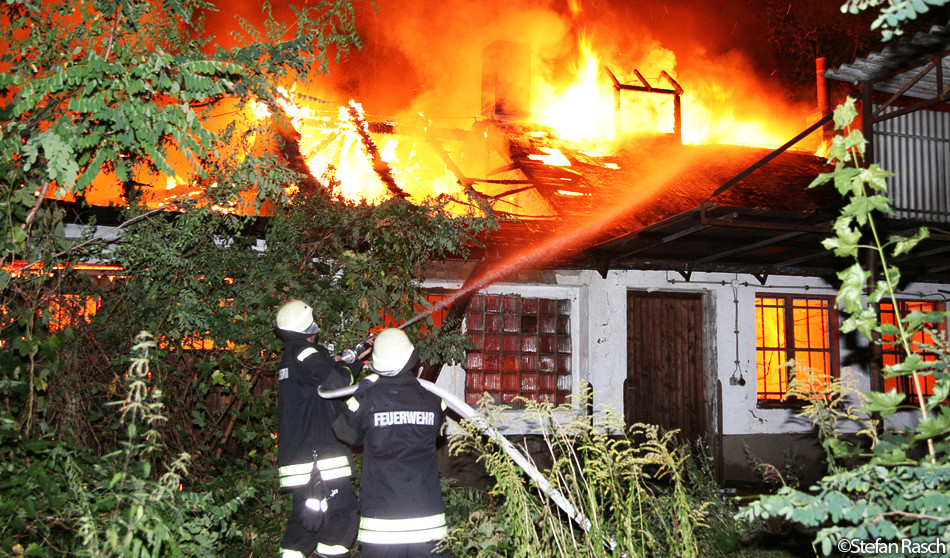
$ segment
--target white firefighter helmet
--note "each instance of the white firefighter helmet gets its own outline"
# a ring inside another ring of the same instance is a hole
[[[314,322],[312,308],[304,302],[300,300],[294,299],[281,306],[277,313],[275,324],[279,330],[298,333],[306,335],[311,335],[319,332],[319,326]]]
[[[372,355],[371,366],[376,373],[385,376],[391,376],[400,372],[410,360],[414,351],[414,346],[404,331],[397,328],[388,328],[383,330],[374,338]]]

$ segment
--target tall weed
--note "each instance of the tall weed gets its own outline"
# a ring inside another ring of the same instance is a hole
[[[532,454],[528,459],[544,473],[553,490],[566,498],[578,513],[573,519],[536,485],[532,485],[511,457],[470,423],[464,423],[464,434],[449,441],[452,454],[475,454],[496,481],[489,491],[491,507],[475,507],[464,523],[456,526],[447,540],[455,555],[489,557],[581,556],[590,557],[660,555],[686,557],[718,554],[712,546],[722,531],[735,531],[731,504],[722,499],[712,480],[703,478],[709,471],[691,457],[689,446],[681,443],[676,431],[665,432],[653,425],[636,424],[628,428],[607,409],[593,420],[570,409],[527,400],[520,420],[530,421],[546,455]],[[495,423],[505,409],[483,400],[479,420]]]

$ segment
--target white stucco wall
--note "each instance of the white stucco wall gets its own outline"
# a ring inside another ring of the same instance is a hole
[[[797,411],[785,409],[759,409],[756,403],[755,300],[757,293],[776,293],[835,296],[838,290],[821,279],[786,276],[768,276],[763,284],[750,274],[694,273],[687,279],[673,271],[614,271],[603,277],[595,271],[556,271],[553,284],[498,283],[483,289],[483,293],[498,294],[515,293],[525,296],[570,299],[572,308],[571,331],[574,341],[572,367],[575,394],[589,381],[593,387],[595,410],[610,409],[623,417],[623,383],[626,376],[627,294],[629,290],[686,292],[704,294],[704,306],[714,308],[712,322],[706,324],[707,340],[714,339],[709,362],[714,369],[707,374],[707,384],[711,375],[721,383],[723,406],[721,435],[770,434],[806,432],[812,428],[796,416]],[[855,375],[858,389],[870,389],[870,380],[856,353],[866,348],[867,343],[858,333],[840,335],[840,358],[842,372],[849,370]],[[458,365],[446,365],[437,383],[464,399],[464,369]],[[939,285],[914,284],[901,293],[910,298],[940,300],[948,298]],[[903,413],[888,420],[888,427],[902,427],[914,421],[913,413]],[[458,289],[460,283],[432,282],[425,286]],[[511,423],[507,433],[523,433],[528,425]],[[737,362],[736,311],[738,307],[738,367]],[[737,383],[740,376],[745,380],[744,385]],[[715,385],[706,390],[715,394]]]

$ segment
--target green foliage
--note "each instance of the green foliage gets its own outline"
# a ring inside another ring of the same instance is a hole
[[[325,70],[329,48],[339,55],[358,42],[350,2],[337,0],[299,9],[293,23],[266,22],[266,34],[245,23],[231,50],[217,48],[204,37],[203,14],[216,8],[203,0],[172,0],[165,2],[56,2],[45,6],[23,1],[4,2],[0,11],[8,32],[0,39],[3,72],[0,76],[0,218],[0,308],[0,335],[18,351],[5,355],[1,384],[15,395],[4,399],[4,410],[26,436],[56,431],[60,425],[76,425],[73,434],[95,437],[96,427],[84,428],[87,414],[97,421],[101,396],[112,383],[114,361],[120,361],[136,328],[147,327],[172,344],[210,329],[196,314],[218,305],[222,297],[208,289],[201,293],[186,289],[184,301],[198,305],[174,316],[171,332],[150,320],[131,321],[141,313],[105,313],[115,320],[99,337],[83,339],[84,346],[69,349],[61,342],[82,326],[79,319],[64,330],[50,331],[50,306],[64,303],[64,293],[101,297],[104,291],[68,270],[71,261],[109,258],[114,247],[95,235],[93,218],[81,243],[69,243],[64,233],[64,211],[47,197],[53,195],[82,202],[87,186],[100,179],[123,191],[128,204],[124,247],[135,241],[134,225],[165,221],[173,236],[139,247],[139,253],[165,254],[170,239],[175,241],[177,271],[195,271],[180,263],[189,255],[209,256],[207,245],[247,225],[248,219],[210,215],[214,210],[236,206],[249,196],[259,209],[266,199],[278,205],[287,198],[282,188],[297,178],[270,150],[253,149],[253,137],[263,145],[274,139],[268,123],[244,119],[246,104],[260,102],[274,106],[282,80],[307,81],[309,68]],[[177,180],[191,185],[197,197],[178,203],[179,218],[140,208],[142,183],[161,181],[177,174]],[[57,377],[64,365],[92,368],[91,378]],[[156,260],[132,256],[130,272],[148,274]],[[157,306],[164,284],[143,296]],[[231,113],[234,121],[224,127],[214,117],[219,112]],[[96,394],[75,391],[85,381],[102,389]],[[193,282],[207,276],[204,269],[181,278]],[[149,306],[130,303],[130,309],[146,310]],[[26,264],[13,274],[7,265]],[[183,301],[164,299],[165,308]]]
[[[323,342],[341,347],[355,343],[387,319],[407,319],[424,301],[418,280],[425,260],[449,253],[461,253],[488,221],[475,216],[451,218],[439,199],[420,206],[397,200],[376,207],[349,202],[333,195],[333,186],[295,173],[277,155],[275,131],[283,113],[277,109],[281,83],[292,78],[299,84],[357,43],[351,3],[340,0],[295,8],[295,22],[268,20],[260,31],[244,20],[232,37],[236,46],[226,50],[204,40],[201,15],[213,8],[208,2],[192,1],[149,3],[62,3],[42,11],[23,1],[0,6],[16,32],[6,38],[2,135],[8,156],[0,160],[2,265],[15,260],[31,264],[16,274],[2,276],[0,337],[15,351],[0,351],[0,410],[24,436],[53,435],[107,453],[117,442],[117,428],[104,406],[117,391],[117,369],[126,363],[129,340],[139,328],[156,333],[154,380],[169,401],[166,458],[188,450],[197,469],[211,471],[225,459],[261,472],[273,467],[276,388],[273,373],[280,351],[272,327],[274,309],[290,296],[310,300],[323,327]],[[129,206],[122,208],[121,240],[98,238],[92,219],[81,242],[70,244],[63,233],[64,211],[36,193],[67,189],[81,201],[83,188],[96,176],[111,176],[125,187]],[[142,182],[160,180],[171,155],[191,161],[189,169],[175,169],[196,195],[162,210],[140,207]],[[459,359],[465,339],[459,335],[436,336],[431,319],[413,326],[426,362]],[[127,270],[121,280],[106,282],[73,272],[68,264],[79,260],[110,261]],[[50,309],[73,296],[70,321],[52,329]],[[249,193],[268,217],[244,217],[219,210],[243,207]],[[250,103],[269,105],[275,121],[244,120]],[[82,319],[84,299],[99,303],[95,317]],[[298,184],[303,191],[290,204],[284,187]],[[235,120],[222,128],[212,115],[225,111]]]
[[[237,484],[228,489],[207,489],[200,484],[184,489],[191,481],[188,470],[190,455],[181,454],[171,461],[164,461],[161,449],[166,420],[161,391],[150,384],[150,354],[155,342],[144,331],[137,336],[124,387],[125,397],[111,406],[124,433],[117,450],[99,459],[87,448],[53,440],[24,440],[7,420],[0,429],[3,450],[0,464],[4,471],[4,500],[0,508],[0,551],[41,557],[68,553],[83,556],[214,556],[242,533],[235,528],[234,517],[255,491],[252,486]]]
[[[847,0],[841,7],[842,12],[854,14],[873,8],[878,10],[876,17],[871,25],[871,29],[880,29],[884,40],[889,40],[893,36],[902,34],[902,26],[924,14],[932,7],[939,7],[947,4],[947,0]]]
[[[898,318],[893,326],[879,323],[874,304],[886,299],[897,309],[895,296],[900,278],[899,270],[888,264],[888,259],[904,253],[928,235],[925,229],[910,237],[879,238],[875,224],[875,213],[890,214],[884,178],[891,175],[877,167],[860,168],[866,144],[863,137],[853,132],[835,137],[829,159],[836,171],[819,176],[812,185],[833,181],[839,192],[850,200],[835,223],[836,236],[825,243],[826,247],[856,262],[837,276],[842,282],[837,299],[847,317],[841,331],[858,331],[877,344],[885,334],[902,347],[907,357],[901,363],[884,369],[885,377],[910,376],[920,403],[916,407],[905,404],[905,394],[872,392],[863,397],[845,378],[829,386],[827,398],[810,398],[803,414],[818,427],[819,435],[829,459],[829,473],[807,491],[783,486],[776,494],[762,497],[742,508],[736,517],[745,520],[766,520],[780,518],[818,531],[813,544],[824,555],[843,550],[837,544],[851,540],[899,543],[903,540],[950,543],[950,492],[947,481],[950,476],[950,414],[946,405],[950,378],[945,370],[950,358],[946,342],[936,331],[929,332],[936,345],[923,347],[912,342],[914,335],[936,321],[947,320],[944,314],[915,312]],[[878,433],[879,423],[871,418],[871,412],[886,417],[907,409],[916,410],[920,421],[906,432]],[[855,447],[838,436],[843,422],[860,425],[860,433],[868,438],[870,451]],[[867,249],[879,259],[882,278],[868,287],[869,272],[862,267],[858,254]],[[852,99],[835,110],[836,129],[846,130],[856,113]],[[920,388],[924,374],[934,378],[933,395],[926,397]],[[924,361],[918,353],[922,349],[938,354],[937,362]],[[904,555],[892,548],[878,555]]]
[[[474,556],[628,556],[659,555],[692,556],[723,555],[738,537],[730,504],[721,498],[709,471],[690,457],[688,446],[680,446],[676,432],[660,432],[657,427],[639,424],[625,430],[622,422],[607,412],[593,424],[569,408],[527,401],[523,417],[537,428],[533,433],[544,442],[532,456],[548,463],[544,476],[554,490],[565,497],[577,512],[576,523],[538,487],[527,483],[523,472],[506,452],[467,423],[464,436],[451,440],[452,453],[476,455],[495,479],[486,507],[474,507],[464,522],[455,524],[447,543],[455,555]],[[484,400],[480,420],[489,420],[503,410]]]
[[[281,85],[305,82],[358,43],[350,0],[332,0],[295,7],[293,22],[266,18],[261,29],[241,20],[228,50],[205,38],[202,15],[216,8],[204,0],[64,2],[41,6],[16,0],[0,5],[9,32],[1,39],[0,110],[0,264],[25,263],[16,273],[0,272],[0,419],[3,425],[3,467],[11,481],[4,496],[0,554],[19,545],[40,556],[60,553],[248,556],[273,554],[288,510],[276,484],[276,368],[280,347],[272,329],[274,310],[286,299],[297,296],[312,302],[323,327],[323,342],[342,348],[364,338],[373,327],[412,316],[424,299],[418,282],[425,260],[450,253],[461,254],[490,221],[476,216],[450,217],[439,199],[417,206],[398,200],[374,207],[335,197],[334,187],[290,169],[280,155]],[[90,184],[109,179],[123,191],[121,238],[104,237],[88,219],[81,240],[69,242],[64,233],[65,210],[46,196],[56,193],[81,204]],[[412,326],[425,360],[443,362],[459,357],[465,339],[459,335],[436,335],[431,319]],[[171,173],[194,194],[159,209],[145,207],[142,184],[163,182]],[[155,333],[148,351],[148,387],[126,385],[124,370],[139,362],[129,341],[141,328]],[[122,264],[125,276],[110,281],[77,273],[70,264],[81,260]],[[263,104],[273,118],[257,120],[247,108]],[[301,191],[291,203],[284,188],[296,184]],[[120,410],[110,404],[116,399],[137,402]],[[94,316],[87,315],[86,300],[99,305]],[[31,500],[39,486],[47,497]]]
[[[878,443],[877,431],[880,421],[872,418],[868,413],[875,412],[870,404],[866,404],[868,397],[857,388],[857,379],[850,369],[843,369],[840,377],[826,382],[824,378],[817,378],[810,370],[800,375],[796,367],[795,378],[790,384],[788,395],[809,402],[798,415],[816,427],[819,440],[826,454],[829,474],[845,470],[849,465],[848,461],[856,456],[863,448],[857,447],[853,441],[843,435],[843,428],[859,428],[858,434],[867,436],[872,446]],[[823,388],[818,392],[812,387],[817,384]]]

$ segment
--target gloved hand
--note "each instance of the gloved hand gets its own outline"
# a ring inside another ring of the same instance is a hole
[[[305,490],[306,498],[301,519],[302,524],[308,530],[314,532],[318,531],[324,522],[328,505],[328,491],[326,485],[321,476],[320,472],[315,465],[311,473],[310,479]]]

